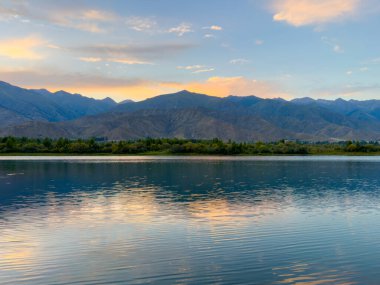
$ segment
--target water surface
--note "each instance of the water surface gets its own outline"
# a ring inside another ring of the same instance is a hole
[[[0,284],[227,284],[380,284],[380,278],[380,174],[380,159],[376,157],[243,157],[236,158],[214,157],[111,157],[1,157],[0,162]]]

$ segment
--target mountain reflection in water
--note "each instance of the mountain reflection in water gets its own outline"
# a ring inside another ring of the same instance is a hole
[[[165,284],[378,284],[380,280],[380,266],[377,260],[380,253],[379,232],[380,162],[353,160],[335,161],[269,160],[163,160],[111,162],[71,161],[0,161],[0,284],[140,284],[144,283]]]

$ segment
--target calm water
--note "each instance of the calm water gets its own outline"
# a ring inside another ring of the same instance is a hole
[[[0,284],[239,284],[380,284],[380,158],[285,158],[242,158],[238,159],[202,158],[136,158],[83,158],[54,160],[45,158],[34,161],[0,159]]]

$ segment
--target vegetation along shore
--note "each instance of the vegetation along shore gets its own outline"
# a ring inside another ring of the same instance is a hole
[[[282,140],[274,142],[243,142],[223,141],[219,139],[205,140],[150,138],[136,140],[120,141],[101,141],[93,139],[85,139],[71,140],[66,138],[54,139],[46,138],[42,139],[28,138],[4,137],[0,139],[0,154],[4,155],[15,154],[127,154],[148,154],[167,155],[174,154],[215,155],[375,155],[380,154],[380,146],[379,142],[371,142],[349,141],[332,143],[328,142],[308,142],[288,141]]]

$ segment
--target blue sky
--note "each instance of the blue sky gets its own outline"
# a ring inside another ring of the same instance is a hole
[[[377,31],[380,26],[380,3],[376,0],[214,0],[195,1],[175,0],[46,1],[38,0],[2,0],[0,4],[0,80],[28,88],[46,88],[53,91],[62,89],[97,98],[111,97],[118,101],[126,99],[140,100],[160,94],[173,92],[184,89],[218,96],[237,95],[255,95],[266,98],[281,97],[288,99],[297,97],[363,99],[380,99],[379,73],[380,69],[380,39]]]

